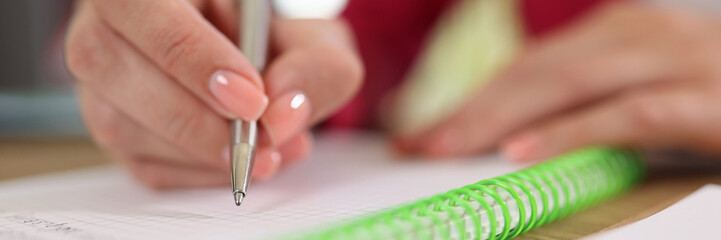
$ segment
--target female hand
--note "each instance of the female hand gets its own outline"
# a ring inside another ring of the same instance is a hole
[[[541,160],[581,147],[592,145],[606,145],[636,147],[678,147],[714,153],[721,153],[721,50],[721,25],[717,20],[694,14],[647,4],[622,1],[610,3],[566,29],[531,45],[507,70],[483,88],[456,114],[430,131],[401,137],[401,143],[410,149],[434,156],[446,156],[474,154],[500,146],[504,154],[514,161],[527,162]]]
[[[273,175],[281,165],[292,163],[308,154],[312,140],[308,130],[309,126],[328,115],[351,97],[359,86],[362,75],[362,66],[354,50],[350,35],[343,22],[328,20],[273,20],[271,34],[273,55],[263,76],[258,73],[236,47],[238,20],[233,0],[179,0],[157,1],[131,0],[85,0],[78,3],[67,37],[66,54],[68,67],[78,80],[79,96],[84,119],[95,140],[145,184],[155,188],[211,186],[229,184],[228,150],[229,128],[228,119],[235,116],[247,120],[258,119],[264,126],[253,175],[257,178],[267,178]]]

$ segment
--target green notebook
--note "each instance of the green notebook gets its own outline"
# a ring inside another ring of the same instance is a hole
[[[510,239],[539,226],[569,215],[624,192],[640,181],[644,172],[643,164],[633,152],[606,148],[590,148],[571,153],[517,172],[485,180],[424,199],[350,221],[300,237],[300,239]]]

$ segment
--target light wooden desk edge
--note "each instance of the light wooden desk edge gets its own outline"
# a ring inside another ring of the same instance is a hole
[[[690,172],[668,176],[653,176],[637,188],[626,194],[576,214],[533,230],[521,236],[517,239],[575,239],[595,233],[602,230],[624,225],[651,215],[674,203],[705,184],[710,183],[721,184],[721,171],[703,173],[697,172]],[[35,175],[110,164],[107,158],[96,146],[86,139],[74,139],[76,140],[18,141],[0,140],[0,180],[5,180]]]

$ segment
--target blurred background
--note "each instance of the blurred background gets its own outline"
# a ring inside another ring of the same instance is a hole
[[[78,112],[78,108],[73,93],[72,78],[65,68],[63,61],[62,50],[64,30],[71,12],[73,0],[1,0],[0,5],[0,139],[16,139],[59,138],[85,135]],[[721,11],[721,3],[716,0],[645,0],[648,1],[687,7],[691,9],[705,11],[717,17]]]
[[[72,0],[0,0],[0,180],[27,175],[100,164],[107,162],[102,152],[87,138],[79,113],[74,93],[73,80],[65,68],[62,50],[65,29],[72,10]],[[712,16],[721,16],[721,0],[638,0],[683,7],[696,11],[705,12]],[[382,61],[366,61],[369,69],[379,70],[369,75],[373,77],[401,76],[398,65],[390,65],[384,55],[377,55]],[[382,21],[396,21],[399,15],[392,9],[385,12],[384,18],[376,19],[380,24],[367,27],[372,30],[385,25]],[[406,4],[413,6],[445,1],[439,0],[416,1],[412,0],[393,0],[394,4]],[[421,44],[406,46],[402,40],[390,43],[391,49],[404,52]],[[360,43],[388,42],[380,36],[366,34],[366,39],[359,39]],[[576,0],[556,0],[560,6],[578,5]],[[414,26],[421,25],[416,15],[405,23]],[[400,54],[392,60],[411,61]],[[409,29],[421,34],[426,31],[418,27]],[[375,15],[384,8],[371,8]],[[540,2],[550,8],[557,8],[545,2]],[[388,1],[376,0],[378,6]],[[351,0],[351,5],[355,2],[372,0]],[[405,32],[399,35],[407,36]],[[347,116],[359,117],[351,114]],[[393,29],[387,30],[399,32]]]
[[[0,0],[0,180],[10,179],[25,176],[106,164],[108,162],[103,153],[87,140],[74,95],[73,82],[63,63],[62,48],[65,27],[71,12],[72,0]]]
[[[71,11],[71,0],[2,0],[0,4],[0,138],[26,138],[80,136],[84,134],[73,92],[72,81],[64,66],[62,54],[63,30]]]

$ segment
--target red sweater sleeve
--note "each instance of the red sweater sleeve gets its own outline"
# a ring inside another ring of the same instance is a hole
[[[421,50],[424,46],[429,33],[437,19],[456,1],[452,0],[350,0],[347,8],[343,15],[350,25],[356,37],[357,44],[366,69],[366,77],[365,82],[358,95],[336,114],[329,119],[325,125],[330,127],[357,128],[372,128],[377,127],[376,116],[382,98],[402,81]],[[522,7],[521,12],[525,21],[526,31],[532,36],[540,36],[553,30],[570,21],[603,0],[521,0]]]

